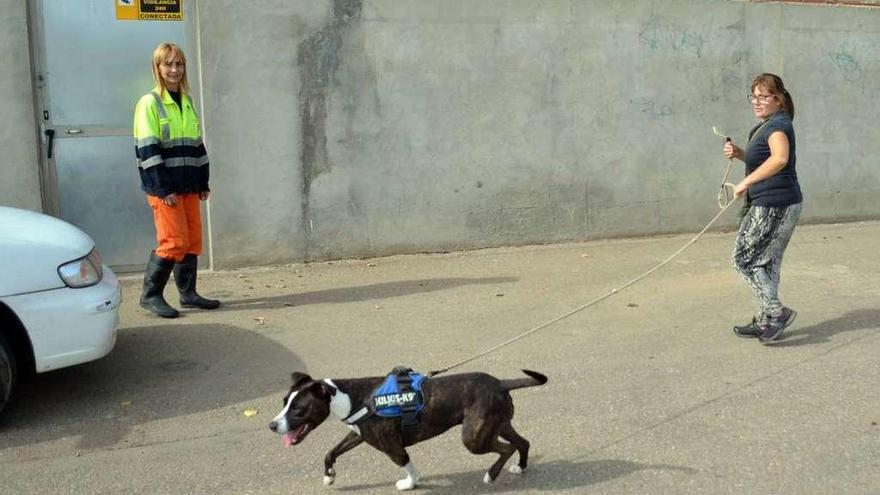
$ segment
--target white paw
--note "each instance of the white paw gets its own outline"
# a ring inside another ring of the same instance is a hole
[[[410,478],[407,478],[397,481],[395,485],[398,490],[403,491],[410,490],[414,488],[416,484],[414,480]]]
[[[335,476],[324,476],[323,479],[323,483],[325,486],[329,486],[333,484],[335,480]]]
[[[489,473],[487,472],[484,476],[483,481],[485,484],[490,485],[494,482],[493,481],[491,478]]]
[[[517,464],[512,464],[508,469],[509,472],[515,474],[521,474],[523,473],[523,469]]]

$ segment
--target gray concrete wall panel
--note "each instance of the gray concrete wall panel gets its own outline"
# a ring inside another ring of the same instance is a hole
[[[0,56],[0,65],[2,72],[0,79],[0,113],[3,123],[0,128],[0,205],[18,207],[42,212],[42,207],[33,101],[33,95],[27,19],[25,2],[18,0],[0,0]]]
[[[596,0],[452,0],[442,1],[350,0],[268,1],[253,5],[230,0],[196,2],[203,121],[212,164],[210,231],[216,267],[694,231],[715,215],[715,195],[726,163],[711,128],[717,126],[742,144],[754,120],[745,98],[750,77],[765,70],[783,75],[795,100],[799,173],[806,199],[803,220],[809,222],[869,219],[880,217],[877,116],[880,99],[880,9],[715,0],[609,2]],[[0,143],[6,157],[0,189],[1,202],[39,209],[39,185],[23,1],[0,0],[0,41],[4,41],[0,101],[3,117],[21,124],[0,129]],[[732,228],[737,218],[731,213],[721,219],[718,228]]]
[[[875,218],[880,212],[876,158],[880,146],[871,112],[880,97],[878,10],[722,1],[608,2],[595,0],[399,2],[392,0],[337,0],[274,5],[270,17],[230,2],[200,2],[203,64],[217,196],[212,204],[215,258],[220,265],[255,261],[321,259],[699,230],[714,214],[717,188],[725,163],[711,126],[719,126],[741,144],[754,120],[745,97],[751,76],[767,70],[785,77],[797,105],[799,171],[806,196],[804,221]],[[258,62],[249,84],[238,75],[248,59]],[[720,228],[732,228],[736,220],[732,213],[721,220]],[[258,94],[266,110],[249,111]],[[222,27],[234,10],[235,26]]]
[[[204,107],[205,135],[212,167],[210,215],[212,247],[217,265],[265,264],[303,259],[307,244],[303,233],[303,176],[300,128],[301,73],[297,60],[297,47],[320,23],[326,12],[326,2],[261,2],[258,8],[251,4],[235,1],[198,2],[200,56]]]

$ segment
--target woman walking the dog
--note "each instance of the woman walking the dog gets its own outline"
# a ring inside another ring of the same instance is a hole
[[[220,301],[203,298],[196,291],[198,257],[201,252],[201,233],[200,202],[208,199],[210,190],[208,185],[209,169],[207,153],[202,140],[200,123],[190,94],[186,74],[186,59],[182,50],[174,43],[160,43],[154,51],[152,58],[152,72],[157,86],[151,92],[141,97],[136,105],[133,130],[142,189],[152,210],[158,245],[151,253],[146,268],[140,306],[161,317],[174,318],[180,314],[164,300],[163,292],[172,270],[180,296],[180,304],[184,307],[214,309],[220,306]]]
[[[749,140],[744,150],[729,140],[722,149],[726,158],[737,158],[745,163],[745,178],[734,187],[734,198],[744,196],[743,214],[736,238],[732,259],[736,268],[752,288],[758,299],[759,310],[750,323],[734,327],[733,332],[740,337],[757,338],[764,344],[778,339],[795,318],[797,312],[781,304],[778,293],[783,255],[797,223],[802,209],[802,195],[796,172],[796,146],[793,126],[794,108],[792,98],[780,77],[765,72],[752,80],[748,97],[758,122],[749,133]]]

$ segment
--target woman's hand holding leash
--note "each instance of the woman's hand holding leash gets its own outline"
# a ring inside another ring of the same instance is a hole
[[[724,156],[728,158],[731,162],[735,158],[742,160],[744,156],[744,152],[743,149],[735,145],[729,137],[725,137],[725,143],[723,149]],[[733,199],[736,199],[744,195],[748,188],[749,187],[742,181],[733,187]]]
[[[717,128],[713,126],[713,132],[726,140],[723,149],[724,154],[728,159],[728,163],[717,198],[719,207],[723,209],[738,198],[744,195],[747,188],[741,183],[735,185],[727,181],[732,165],[733,158],[737,158],[742,159],[743,154],[743,150],[734,144],[730,137],[720,132]]]
[[[727,137],[723,148],[724,155],[729,159],[736,158],[742,160],[744,155],[743,154],[743,149],[735,145],[729,137]]]

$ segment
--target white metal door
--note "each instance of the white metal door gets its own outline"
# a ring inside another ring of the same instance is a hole
[[[188,50],[186,26],[191,2],[184,2],[184,21],[117,21],[114,0],[31,0],[31,22],[33,30],[38,116],[43,144],[42,155],[44,205],[48,211],[76,225],[94,238],[106,263],[120,271],[140,270],[155,243],[151,212],[141,191],[132,138],[133,109],[138,98],[154,87],[150,66],[152,51],[159,42],[170,41],[179,44],[188,55],[188,67],[196,67],[194,53]],[[187,75],[191,86],[197,87],[196,74],[192,71]]]

